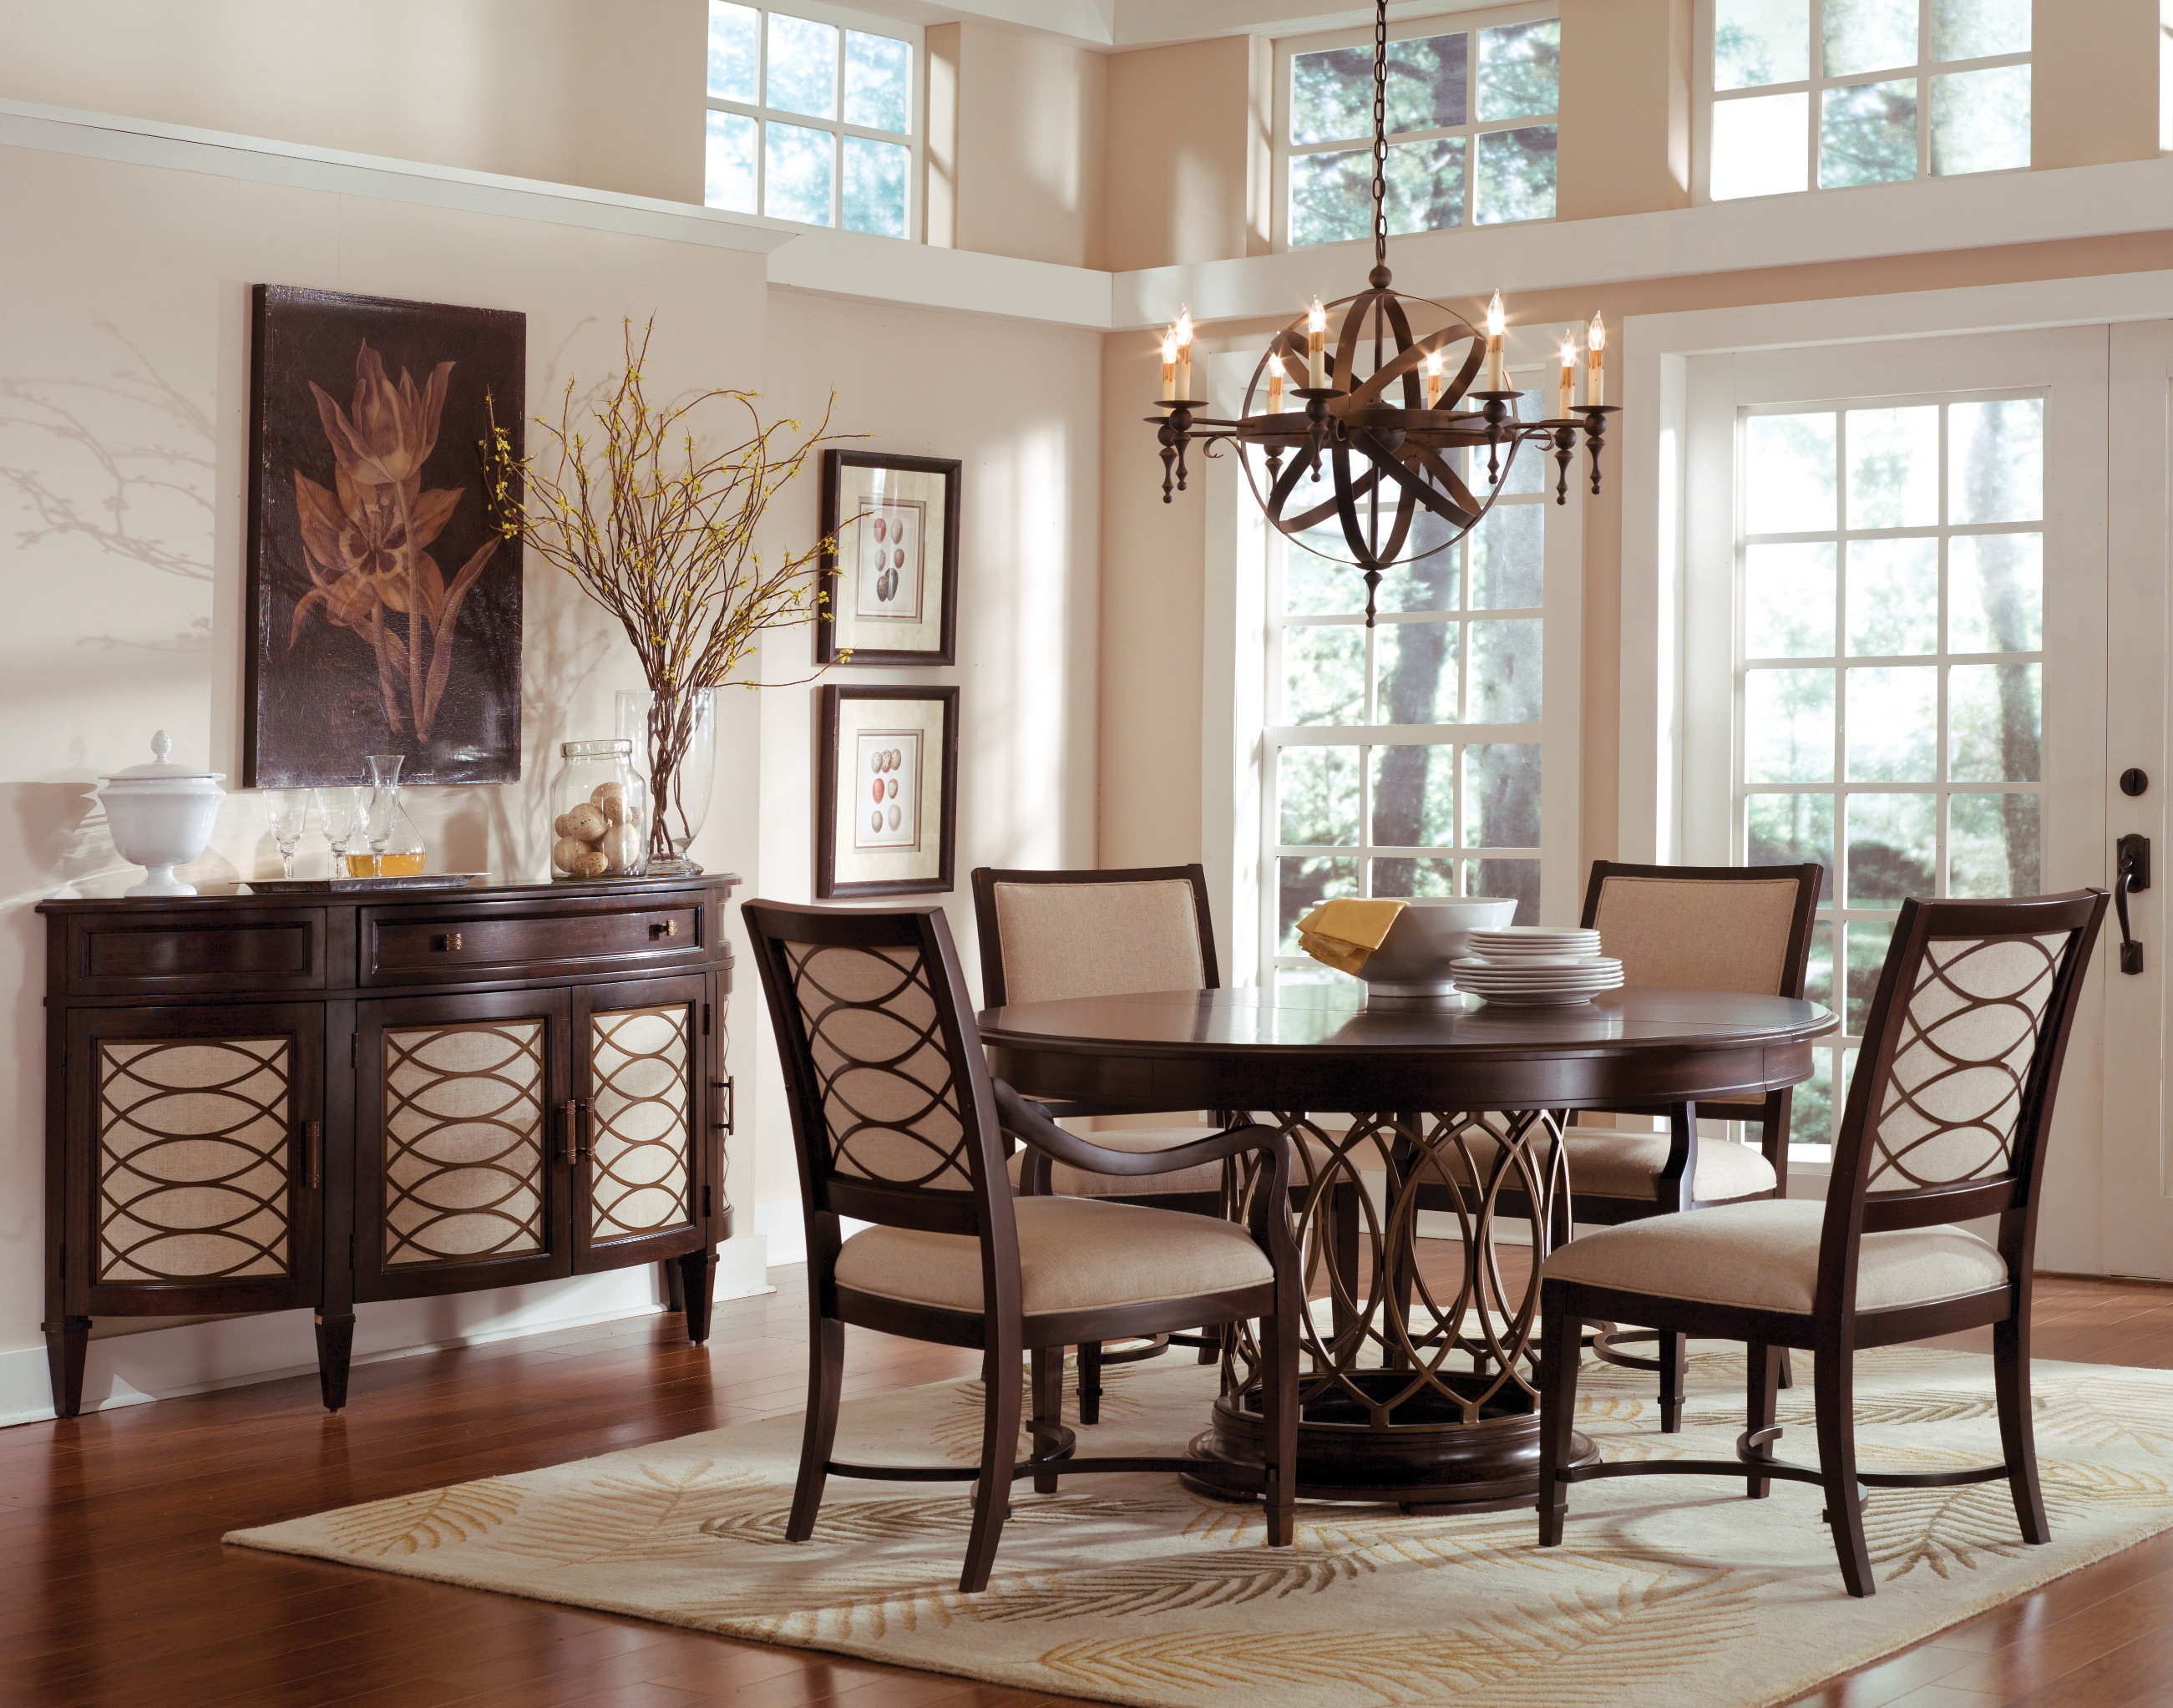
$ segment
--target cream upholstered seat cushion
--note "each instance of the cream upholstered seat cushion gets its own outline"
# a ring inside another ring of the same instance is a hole
[[[1795,1313],[1809,1313],[1813,1307],[1825,1209],[1823,1202],[1776,1199],[1672,1214],[1594,1231],[1573,1239],[1547,1260],[1545,1276],[1654,1296]],[[1862,1238],[1856,1304],[1860,1312],[1920,1304],[2003,1285],[2007,1280],[2004,1261],[1988,1242],[1956,1226],[1940,1226],[1922,1229],[1868,1233]]]
[[[1121,881],[996,883],[992,894],[1002,953],[1006,1002],[1015,1004],[1149,992],[1200,989],[1206,983],[1195,897],[1189,881],[1179,878]]]
[[[1047,1197],[1016,1199],[1023,1311],[1028,1316],[1162,1300],[1177,1300],[1267,1283],[1274,1274],[1268,1258],[1244,1228],[1211,1217],[1078,1198]],[[843,1242],[834,1271],[839,1286],[903,1301],[968,1312],[984,1311],[980,1241],[972,1237],[876,1226],[856,1233]]]
[[[1223,1171],[1220,1161],[1169,1173],[1130,1176],[1092,1172],[1051,1158],[1049,1189],[1052,1195],[1096,1198],[1124,1197],[1216,1192],[1222,1186]],[[1103,1129],[1082,1136],[1100,1148],[1137,1154],[1162,1151],[1212,1135],[1221,1129],[1211,1126],[1195,1125],[1168,1128]],[[1013,1152],[1008,1161],[1010,1178],[1016,1190],[1027,1153],[1022,1150]]]
[[[1650,1199],[1671,1147],[1667,1133],[1572,1128],[1566,1135],[1572,1195]],[[1759,1150],[1732,1140],[1712,1139],[1701,1142],[1693,1190],[1701,1200],[1723,1200],[1772,1192],[1777,1183],[1775,1171]],[[1490,1177],[1499,1147],[1493,1139],[1474,1134],[1469,1142],[1481,1181]],[[1450,1146],[1443,1153],[1450,1174],[1461,1186],[1470,1183],[1461,1154]],[[1514,1188],[1521,1182],[1514,1173],[1504,1179],[1504,1188]]]

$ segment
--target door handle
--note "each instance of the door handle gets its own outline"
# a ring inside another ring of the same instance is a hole
[[[716,1095],[714,1126],[729,1136],[736,1131],[736,1080],[731,1075],[713,1084]]]
[[[577,1161],[588,1157],[591,1153],[593,1144],[593,1100],[589,1098],[573,1099],[571,1105],[574,1124],[574,1134],[571,1160]]]
[[[574,1130],[574,1102],[569,1101],[559,1106],[558,1114],[560,1127],[560,1161],[570,1167],[578,1161]]]
[[[2116,880],[2114,895],[2121,938],[2119,957],[2121,971],[2125,974],[2141,974],[2144,970],[2143,946],[2132,934],[2128,902],[2130,895],[2151,887],[2149,839],[2143,835],[2132,833],[2120,837],[2116,843]]]
[[[313,1191],[321,1189],[322,1185],[323,1148],[323,1129],[321,1121],[311,1120],[304,1123],[304,1184],[305,1188]]]

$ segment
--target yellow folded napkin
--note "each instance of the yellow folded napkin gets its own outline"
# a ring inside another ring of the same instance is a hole
[[[1379,948],[1406,902],[1394,899],[1338,898],[1324,902],[1299,922],[1299,946],[1312,957],[1336,970],[1356,976],[1374,951]]]

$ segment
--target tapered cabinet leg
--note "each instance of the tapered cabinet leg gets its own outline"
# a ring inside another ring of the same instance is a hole
[[[717,1259],[714,1247],[704,1247],[676,1259],[680,1280],[680,1307],[683,1312],[687,1336],[693,1344],[702,1344],[709,1336]]]
[[[681,1261],[678,1258],[661,1259],[658,1266],[667,1310],[674,1313],[683,1313],[685,1307],[685,1293],[682,1275]]]
[[[325,1409],[337,1413],[346,1404],[355,1318],[351,1312],[342,1315],[318,1315],[314,1322],[320,1366],[321,1393]]]
[[[75,1418],[80,1413],[90,1319],[89,1316],[64,1316],[46,1328],[51,1383],[56,1414],[58,1418]]]

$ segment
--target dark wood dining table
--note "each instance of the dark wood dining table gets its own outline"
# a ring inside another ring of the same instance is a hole
[[[1694,1130],[1697,1102],[1748,1102],[1810,1077],[1814,1041],[1839,1025],[1829,1010],[1810,1001],[1702,991],[1627,989],[1569,1006],[1509,1007],[1465,997],[1387,1004],[1339,987],[1300,986],[1142,994],[1010,1005],[985,1011],[979,1023],[993,1072],[1027,1097],[1109,1112],[1225,1111],[1275,1125],[1291,1136],[1295,1210],[1313,1297],[1324,1273],[1330,1301],[1304,1326],[1298,1490],[1306,1498],[1394,1502],[1412,1511],[1492,1510],[1529,1503],[1536,1489],[1539,1263],[1574,1215],[1561,1131],[1573,1111],[1670,1108]],[[1250,1493],[1261,1448],[1257,1348],[1243,1334],[1224,1346],[1221,1393],[1193,1449],[1195,1488],[1227,1497]],[[1421,1200],[1448,1204],[1463,1248],[1461,1285],[1432,1286],[1415,1261]],[[1532,1247],[1527,1279],[1505,1281],[1499,1237],[1515,1225]],[[1225,1187],[1232,1211],[1253,1183],[1232,1175]]]

